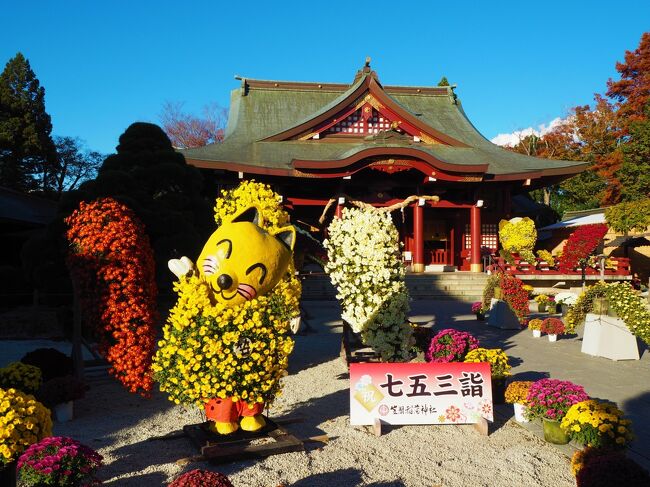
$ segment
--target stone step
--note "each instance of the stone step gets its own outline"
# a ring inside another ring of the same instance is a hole
[[[449,299],[465,301],[480,301],[487,277],[485,274],[460,273],[441,273],[439,274],[408,274],[405,279],[410,295],[413,299]],[[302,281],[303,287],[302,299],[306,300],[321,299],[335,299],[336,291],[327,276],[322,274],[304,276]]]

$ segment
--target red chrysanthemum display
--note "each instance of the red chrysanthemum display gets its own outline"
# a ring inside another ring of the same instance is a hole
[[[523,281],[516,277],[505,273],[499,273],[499,285],[501,288],[504,301],[506,301],[519,320],[522,325],[526,325],[529,313],[528,292],[522,287],[524,286]]]
[[[559,259],[558,267],[561,272],[568,272],[572,271],[588,258],[596,249],[607,232],[608,228],[606,224],[601,223],[581,226],[576,229],[569,237],[562,251],[562,254]]]
[[[110,371],[131,393],[140,391],[144,394],[152,389],[151,362],[155,344],[155,324],[157,320],[155,272],[153,253],[143,225],[131,209],[107,197],[90,203],[81,203],[79,209],[66,219],[68,227],[67,236],[70,246],[67,262],[80,293],[82,309],[86,323],[96,324],[100,337],[100,351],[112,365]]]
[[[185,473],[169,484],[169,487],[202,487],[206,486],[215,487],[234,487],[228,478],[224,475],[220,473],[196,469]]]

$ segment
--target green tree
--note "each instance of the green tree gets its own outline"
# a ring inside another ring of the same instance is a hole
[[[632,202],[626,202],[610,207],[605,210],[605,217],[609,226],[616,231],[627,235],[629,231],[636,230],[643,233],[650,224],[650,199],[645,199]]]
[[[18,54],[8,62],[0,76],[0,185],[21,191],[37,190],[48,191],[53,183],[52,167],[55,163],[56,153],[51,134],[52,127],[50,118],[45,109],[45,92],[32,70],[28,61],[22,54]]]
[[[631,122],[629,126],[629,139],[622,147],[622,151],[624,155],[623,163],[617,172],[617,176],[621,182],[622,188],[622,192],[621,196],[623,201],[632,201],[650,197],[650,115],[646,120]],[[650,103],[646,109],[646,113],[650,114]]]
[[[161,289],[168,288],[172,277],[167,268],[167,260],[185,255],[198,255],[202,244],[213,225],[211,205],[202,196],[202,178],[197,169],[187,164],[183,156],[174,150],[168,137],[158,125],[138,122],[133,124],[120,136],[116,154],[109,155],[98,170],[97,178],[83,183],[78,190],[67,193],[62,200],[61,208],[64,214],[69,214],[81,200],[90,201],[100,197],[112,197],[133,209],[145,225],[155,253],[157,277]]]

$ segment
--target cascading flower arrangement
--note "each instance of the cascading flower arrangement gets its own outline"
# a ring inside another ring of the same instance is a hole
[[[209,283],[198,274],[182,278],[173,286],[179,297],[163,329],[163,338],[155,355],[153,366],[155,380],[159,382],[160,388],[175,404],[194,405],[203,408],[208,400],[214,398],[229,398],[234,402],[242,400],[251,405],[257,403],[271,403],[281,392],[281,379],[286,373],[288,358],[295,344],[289,334],[289,321],[299,314],[300,283],[294,274],[294,267],[291,263],[285,275],[271,291],[232,307],[212,299],[213,291]],[[242,210],[254,205],[261,209],[264,218],[260,223],[264,230],[272,232],[287,225],[290,217],[280,204],[280,196],[267,185],[247,180],[233,190],[223,191],[215,206],[215,220],[219,226],[229,221]],[[246,351],[238,350],[238,345],[243,339],[247,344]]]
[[[362,341],[374,349],[386,361],[404,361],[409,359],[409,350],[412,345],[412,327],[408,324],[409,298],[404,278],[405,271],[399,255],[398,233],[388,212],[345,208],[341,218],[334,218],[329,227],[329,238],[323,243],[328,252],[329,260],[325,268],[338,292],[337,296],[343,308],[342,316],[351,326],[354,332],[361,333]]]
[[[215,487],[234,487],[228,477],[221,473],[204,470],[195,469],[183,474],[169,484],[169,487],[202,487],[206,486]]]
[[[508,357],[502,349],[494,349],[476,348],[467,353],[464,360],[465,363],[471,363],[486,362],[490,364],[491,370],[492,379],[504,379],[511,375],[510,370],[511,368]]]
[[[624,448],[633,438],[631,427],[631,420],[623,418],[624,413],[613,403],[591,399],[572,405],[562,420],[561,426],[572,440],[589,447],[604,448]]]
[[[558,267],[561,272],[570,272],[582,265],[586,265],[588,258],[597,248],[599,244],[609,229],[606,224],[598,223],[600,224],[594,224],[579,226],[569,237],[564,247],[558,261]]]
[[[564,381],[556,379],[541,379],[533,383],[530,387],[529,392],[527,397],[528,407],[526,415],[530,419],[546,419],[555,421],[559,421],[564,417],[571,406],[578,403],[589,399],[582,386],[573,383],[569,381]]]
[[[8,365],[0,369],[0,388],[6,389],[13,388],[17,389],[27,394],[34,394],[40,387],[42,383],[42,371],[37,367],[32,365],[28,365],[21,362],[13,362]]]
[[[67,236],[70,246],[67,262],[81,295],[85,322],[94,324],[100,339],[100,352],[111,364],[110,372],[131,392],[141,392],[144,396],[151,390],[153,383],[151,372],[151,358],[154,352],[157,320],[155,271],[153,253],[143,225],[132,210],[109,197],[89,203],[83,203],[65,220],[68,226]]]
[[[505,273],[499,273],[499,285],[502,290],[502,294],[503,298],[518,318],[521,324],[525,326],[528,319],[529,312],[528,293],[523,287],[524,286],[523,281],[516,277]]]
[[[552,318],[547,318],[543,320],[541,327],[541,331],[548,334],[553,335],[559,335],[565,333],[565,326],[561,319],[550,317]]]
[[[48,437],[32,445],[22,454],[18,461],[18,472],[21,483],[27,486],[55,485],[65,487],[90,486],[102,484],[96,476],[97,469],[101,467],[103,458],[95,450],[71,438],[65,437]]]
[[[50,410],[45,407],[32,396],[13,389],[0,389],[0,465],[9,463],[18,457],[26,448],[44,438],[51,435],[52,425]]]
[[[444,329],[435,335],[432,339],[428,350],[425,355],[426,361],[438,363],[453,362],[462,362],[469,351],[473,350],[479,347],[479,341],[469,333],[452,329]]]
[[[499,224],[499,238],[502,248],[511,253],[518,253],[522,259],[530,263],[535,263],[535,257],[533,251],[537,238],[537,234],[534,222],[529,218],[521,218],[517,217],[510,220],[502,220]]]
[[[566,323],[568,332],[574,332],[576,328],[585,318],[587,313],[592,311],[595,298],[606,297],[610,306],[625,323],[631,333],[643,340],[646,344],[650,344],[650,313],[642,297],[638,295],[628,283],[618,282],[607,284],[601,281],[587,288],[578,298],[575,305],[570,308],[566,316]]]

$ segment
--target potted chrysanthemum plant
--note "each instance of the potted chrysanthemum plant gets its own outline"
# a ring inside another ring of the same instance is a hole
[[[525,417],[524,412],[527,405],[527,399],[528,393],[533,381],[514,381],[507,385],[505,392],[505,402],[513,405],[515,420],[521,423],[528,422],[528,419]]]
[[[549,442],[557,444],[568,444],[569,438],[561,428],[560,423],[571,406],[578,403],[589,399],[583,387],[568,381],[547,378],[536,381],[531,385],[526,399],[528,403],[526,415],[529,420],[536,419],[542,420],[544,432],[544,438]]]
[[[541,327],[541,331],[548,334],[548,338],[550,342],[554,342],[557,340],[557,336],[564,333],[565,329],[565,325],[560,319],[556,318],[546,318],[542,323]]]
[[[30,446],[18,460],[18,473],[21,484],[29,486],[55,485],[65,487],[73,487],[98,485],[102,482],[96,477],[96,472],[101,465],[103,458],[93,449],[69,437],[48,437]]]

